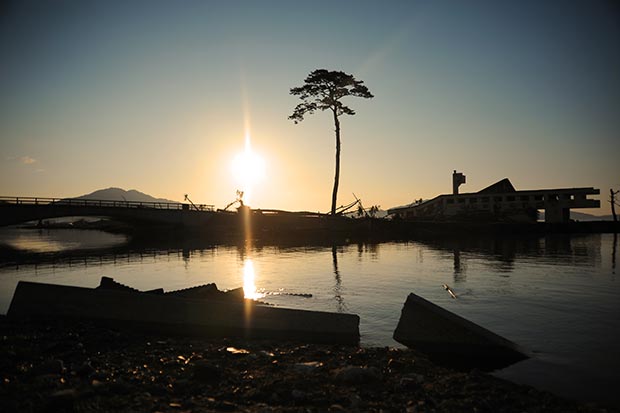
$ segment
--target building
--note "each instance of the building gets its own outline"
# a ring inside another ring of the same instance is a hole
[[[459,193],[459,186],[466,181],[465,176],[455,170],[453,174],[453,193],[438,196],[426,201],[418,201],[409,205],[389,209],[388,214],[394,217],[407,220],[432,221],[528,222],[535,222],[538,218],[538,210],[545,210],[545,222],[569,222],[571,208],[600,208],[600,200],[589,199],[587,195],[596,195],[600,193],[599,189],[590,187],[584,188],[567,188],[532,190],[516,190],[507,177],[494,184],[475,193]]]

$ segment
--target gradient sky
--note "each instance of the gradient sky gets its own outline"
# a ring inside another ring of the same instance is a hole
[[[236,183],[230,168],[233,158],[244,149],[244,132],[249,128],[253,150],[265,158],[266,178],[254,189],[249,204],[255,208],[329,211],[334,167],[334,127],[329,113],[316,113],[297,125],[287,119],[299,99],[287,93],[315,69],[343,70],[364,81],[376,98],[369,100],[351,98],[346,102],[358,114],[342,118],[342,165],[339,205],[353,201],[353,191],[368,206],[378,203],[383,209],[450,192],[453,168],[468,176],[461,192],[474,192],[508,176],[517,189],[595,186],[601,190],[602,209],[589,211],[598,214],[609,213],[609,188],[620,189],[620,9],[615,1],[339,1],[4,1],[0,6],[0,195],[73,197],[112,185],[180,201],[187,192],[193,201],[223,207],[235,198]]]

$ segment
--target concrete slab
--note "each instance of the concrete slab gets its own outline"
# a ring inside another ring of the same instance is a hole
[[[237,337],[271,339],[282,339],[318,343],[359,344],[359,315],[288,309],[257,304],[250,300],[239,302],[193,299],[179,297],[118,290],[94,289],[20,281],[14,294],[7,316],[13,318],[45,319],[50,318],[85,319],[94,320],[121,327],[128,325],[160,333],[209,337]]]
[[[460,369],[478,368],[484,370],[494,370],[504,367],[529,357],[516,344],[488,330],[432,303],[415,294],[410,293],[404,305],[399,322],[393,336],[396,341],[426,354],[435,362],[450,367]]]

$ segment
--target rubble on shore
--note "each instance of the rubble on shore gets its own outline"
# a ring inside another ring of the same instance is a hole
[[[0,315],[0,411],[7,412],[182,412],[443,412],[601,412],[612,411],[561,399],[551,394],[505,381],[476,370],[465,373],[438,367],[412,349],[368,348],[260,341],[200,339],[118,331],[84,322],[67,324],[60,322],[49,323],[15,322]]]

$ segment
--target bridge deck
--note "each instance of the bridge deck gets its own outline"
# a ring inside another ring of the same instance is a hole
[[[103,216],[136,225],[150,225],[154,224],[191,226],[202,225],[211,220],[216,213],[212,205],[202,205],[162,202],[147,202],[87,199],[24,197],[12,197],[0,196],[0,226],[12,225],[30,221],[71,216]]]
[[[131,209],[138,208],[174,210],[189,210],[191,205],[182,203],[156,202],[123,201],[111,200],[82,199],[68,198],[23,197],[14,197],[0,196],[0,205],[26,205],[49,206],[60,206],[65,207],[69,206],[78,207],[102,207]],[[204,211],[214,211],[214,205],[197,204],[192,206],[192,209]]]

